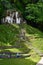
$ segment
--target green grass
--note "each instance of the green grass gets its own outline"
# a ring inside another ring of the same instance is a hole
[[[9,43],[12,43],[10,44],[14,45],[14,43],[17,39],[18,40],[16,36],[16,34],[20,33],[19,32],[18,28],[15,27],[17,26],[9,25],[0,25],[0,45],[5,45]]]
[[[31,39],[31,42],[34,47],[38,49],[43,53],[43,38],[37,38],[35,39]]]
[[[0,65],[30,65],[28,64],[32,65],[35,65],[36,63],[29,59],[1,59],[0,62],[1,62]]]
[[[40,60],[40,56],[37,54],[36,53],[32,48],[31,51],[29,47],[28,49],[28,44],[25,42],[18,43],[20,42],[17,41],[21,38],[18,37],[21,27],[21,26],[15,24],[11,25],[7,24],[8,25],[2,24],[4,25],[0,25],[0,46],[10,46],[15,45],[13,46],[18,46],[20,48],[13,48],[9,49],[11,48],[5,49],[0,50],[0,52],[3,51],[17,52],[24,52],[28,50],[28,53],[32,55],[29,57],[23,58],[19,59],[21,58],[17,59],[19,58],[9,59],[0,59],[0,65],[6,65],[4,64],[9,65],[9,64],[12,65],[36,65],[36,63]],[[23,23],[22,28],[23,26],[26,31],[26,36],[28,37],[28,41],[31,41],[28,43],[32,43],[33,46],[38,49],[42,52],[43,52],[43,33],[37,29],[26,24],[24,24]],[[21,49],[20,47],[21,45]]]
[[[0,59],[0,65],[6,65],[4,64],[9,65],[37,65],[35,64],[39,61],[40,57],[39,56],[35,54],[36,55],[31,55],[31,57],[21,58],[8,59]]]
[[[27,25],[23,26],[25,27],[27,33],[26,34],[29,39],[31,44],[36,48],[39,49],[43,54],[43,32],[42,32],[35,28]]]
[[[42,32],[35,28],[30,26],[31,25],[27,25],[25,24],[24,26],[28,35],[30,36],[39,37],[43,38],[43,32]]]

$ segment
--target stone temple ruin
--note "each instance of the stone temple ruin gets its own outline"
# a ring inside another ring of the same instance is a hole
[[[7,9],[6,13],[5,17],[4,17],[1,19],[2,23],[9,23],[14,24],[12,23],[21,24],[19,23],[23,22],[23,20],[21,12],[19,12],[15,10],[10,10],[12,11],[8,10]]]

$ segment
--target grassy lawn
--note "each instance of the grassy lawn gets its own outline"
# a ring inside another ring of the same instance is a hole
[[[28,64],[32,65],[35,65],[36,63],[29,59],[0,59],[0,65],[30,65]]]
[[[43,32],[42,32],[35,28],[27,25],[28,26],[25,26],[27,33],[26,34],[29,38],[30,42],[34,47],[38,49],[42,52],[43,52]]]
[[[37,38],[35,39],[31,39],[31,42],[34,47],[40,50],[40,52],[42,52],[43,54],[43,38]]]
[[[6,24],[8,25],[2,24],[4,25],[0,25],[0,46],[13,46],[11,45],[16,46],[18,46],[18,48],[13,48],[9,49],[11,48],[6,49],[2,49],[2,51],[0,48],[0,52],[3,51],[17,52],[24,52],[28,50],[28,53],[32,55],[30,57],[22,58],[6,59],[0,59],[0,65],[6,65],[4,64],[8,65],[10,64],[11,65],[36,65],[36,63],[40,60],[40,56],[37,54],[36,53],[32,48],[30,51],[28,47],[30,46],[25,42],[18,43],[20,42],[17,41],[21,38],[17,37],[19,36],[20,29],[21,27],[20,26],[15,24],[11,25]],[[26,31],[26,35],[28,38],[28,43],[31,43],[34,47],[38,49],[42,52],[43,52],[43,33],[37,29],[26,24],[24,25],[23,23],[22,28],[23,26]]]
[[[0,59],[0,65],[6,65],[4,64],[9,65],[36,65],[37,61],[40,61],[38,60],[40,59],[37,55],[35,59],[34,56],[33,57],[21,58],[8,59]],[[34,58],[34,60],[32,59]]]

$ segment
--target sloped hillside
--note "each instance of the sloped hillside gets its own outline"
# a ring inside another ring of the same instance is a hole
[[[43,33],[37,29],[26,24],[22,24],[22,26],[21,25],[13,24],[11,25],[11,24],[3,24],[3,25],[0,25],[0,46],[17,46],[18,48],[15,48],[13,47],[13,48],[7,48],[7,49],[4,49],[2,48],[2,49],[0,49],[0,53],[1,51],[6,51],[7,52],[7,51],[10,51],[10,52],[25,52],[28,51],[28,54],[31,54],[31,56],[30,57],[27,57],[22,59],[10,59],[8,60],[8,59],[4,59],[2,60],[0,59],[0,63],[1,63],[1,65],[5,65],[5,63],[6,63],[6,65],[9,65],[9,62],[10,62],[10,65],[13,65],[13,62],[15,65],[17,65],[17,64],[20,65],[21,64],[22,65],[23,62],[23,65],[31,65],[32,64],[32,65],[36,65],[36,63],[39,61],[40,57],[38,54],[36,54],[36,51],[34,51],[34,49],[31,49],[28,44],[28,43],[32,44],[32,46],[40,50],[40,51],[43,52]],[[19,35],[21,29],[21,27],[24,28],[26,30],[26,37],[27,37],[26,41],[28,41],[28,43],[27,42],[21,42],[19,43],[19,41],[18,40],[20,40]],[[42,45],[40,45],[41,43]],[[8,62],[6,62],[7,60]],[[17,62],[18,60],[19,62]],[[3,64],[2,64],[3,61]],[[33,59],[33,58],[35,58]],[[38,59],[36,60],[36,59]],[[13,61],[11,62],[11,61]],[[30,49],[31,49],[31,50]]]

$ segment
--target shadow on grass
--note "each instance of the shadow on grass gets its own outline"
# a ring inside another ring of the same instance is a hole
[[[5,46],[6,45],[7,46],[8,45],[8,46],[11,45],[12,46],[7,49],[14,47],[15,46],[15,47],[19,47],[17,49],[21,50],[20,50],[25,52],[25,49],[26,51],[30,51],[31,50],[26,47],[26,45],[24,43],[20,43],[18,42],[19,38],[18,38],[18,35],[20,30],[20,26],[19,25],[13,24],[11,25],[11,24],[2,24],[2,25],[0,25],[0,46]],[[2,49],[4,49],[2,48]],[[28,49],[28,50],[27,50]]]
[[[5,51],[5,49],[7,53],[7,50],[11,52],[19,52],[28,53],[32,50],[28,48],[27,48],[25,44],[21,43],[23,44],[19,44],[21,45],[14,47],[16,46],[0,46],[0,51],[1,49],[0,53],[1,51]],[[18,44],[17,43],[17,45],[18,45]]]
[[[16,41],[20,40],[19,39],[17,36],[18,34],[19,36],[20,26],[19,25],[15,25],[14,23],[14,25],[8,24],[4,24],[0,25],[0,45],[8,44],[9,45],[16,45]],[[43,39],[43,35],[42,32],[26,24],[23,24],[22,27],[25,27],[23,28],[27,30],[25,31],[29,34],[32,34],[38,36],[38,37],[42,37]],[[19,42],[17,42],[17,43],[18,43]]]
[[[0,65],[6,65],[4,64],[9,65],[36,65],[36,62],[33,61],[29,59],[23,59],[25,58],[21,59],[19,58],[16,58],[12,59],[0,59]]]
[[[12,25],[6,24],[2,24],[4,25],[0,25],[0,42],[3,46],[3,43],[7,44],[11,43],[11,45],[14,45],[14,43],[17,39],[16,35],[19,34],[19,28],[15,28],[17,27]]]
[[[26,30],[26,31],[28,34],[32,34],[38,36],[38,37],[43,38],[43,32],[42,32],[39,30],[29,25],[25,24],[24,26]]]

